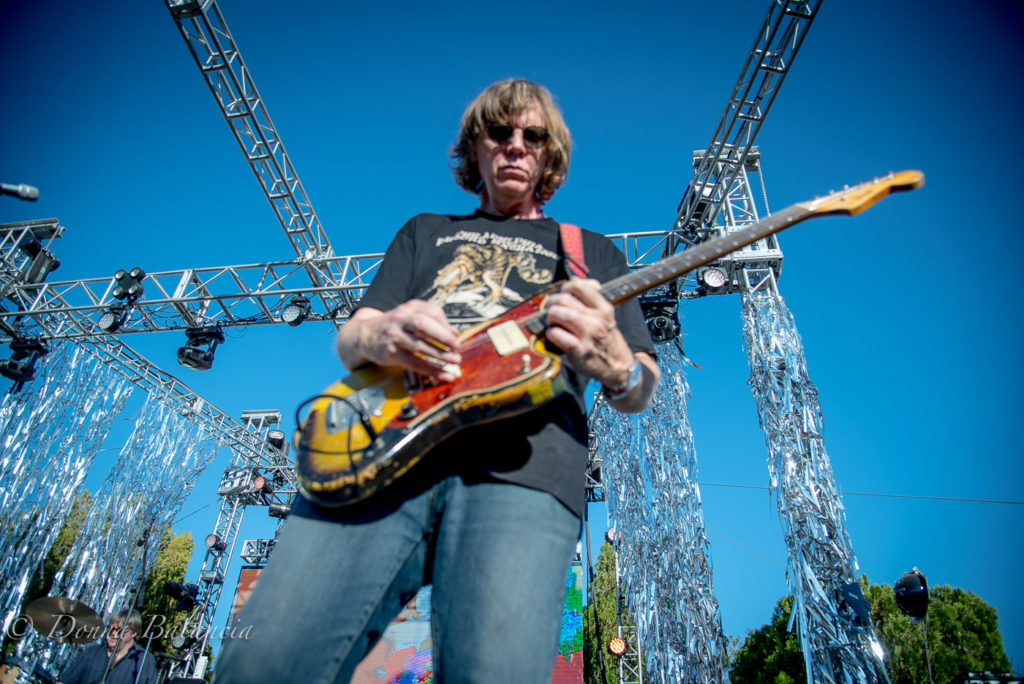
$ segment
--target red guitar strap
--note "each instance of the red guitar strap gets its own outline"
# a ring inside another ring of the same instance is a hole
[[[575,224],[559,223],[563,253],[566,257],[567,270],[569,274],[582,278],[586,278],[588,274],[583,254],[582,237],[581,228]]]

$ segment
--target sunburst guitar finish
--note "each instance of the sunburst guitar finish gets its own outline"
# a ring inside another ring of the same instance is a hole
[[[545,404],[564,392],[566,382],[560,355],[547,347],[542,335],[543,317],[540,308],[547,292],[539,294],[493,320],[463,331],[460,336],[461,376],[451,383],[432,382],[400,370],[366,366],[337,382],[312,401],[307,415],[295,435],[297,467],[303,492],[317,503],[335,506],[363,501],[401,477],[437,444],[463,427],[520,414]]]

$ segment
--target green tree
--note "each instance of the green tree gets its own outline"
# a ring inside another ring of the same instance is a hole
[[[601,632],[599,644],[594,619],[594,604],[588,604],[583,611],[584,667],[584,681],[588,684],[606,684],[601,675],[598,649],[602,650],[607,676],[607,684],[619,684],[619,657],[610,653],[607,648],[610,640],[618,635],[618,619],[616,609],[615,553],[612,545],[606,541],[602,545],[596,564],[592,598],[597,607],[598,619],[597,626]],[[633,626],[633,620],[623,608],[621,618],[624,626]]]
[[[967,671],[982,671],[1009,672],[1011,665],[1003,646],[996,609],[971,592],[944,585],[929,588],[929,603],[926,623],[928,648],[933,678],[936,684],[957,682]],[[928,681],[922,625],[912,621],[900,611],[895,601],[892,587],[885,585],[871,585],[864,591],[871,604],[871,615],[877,634],[886,654],[886,666],[893,684],[907,684]],[[867,577],[861,579],[862,586],[867,585]]]
[[[193,552],[194,544],[191,533],[187,531],[175,536],[169,529],[164,535],[160,549],[155,560],[151,562],[145,585],[145,600],[142,608],[144,636],[139,638],[141,645],[145,646],[144,635],[151,634],[153,638],[150,647],[150,651],[165,652],[171,650],[170,639],[180,631],[187,613],[177,611],[177,601],[166,594],[162,589],[167,581],[183,583],[188,563]]]
[[[794,599],[788,595],[779,600],[773,610],[771,620],[757,629],[748,631],[745,641],[735,654],[730,670],[730,680],[736,684],[770,684],[801,681],[805,680],[805,665],[799,641],[795,633],[787,630]]]
[[[1009,672],[1010,666],[998,628],[997,611],[973,593],[948,586],[930,587],[927,627],[928,647],[935,684],[953,684],[969,671]],[[755,630],[749,631],[743,644],[734,654],[729,678],[736,684],[805,681],[803,658],[796,633],[786,631],[793,602],[792,597],[785,597],[777,603],[770,622]],[[928,681],[921,625],[912,621],[898,609],[891,586],[869,584],[866,576],[859,580],[871,606],[871,616],[877,636],[885,652],[886,669],[893,684],[917,684]]]
[[[62,565],[86,519],[93,502],[93,498],[88,490],[83,489],[81,493],[77,495],[71,509],[47,554],[44,561],[40,575],[27,587],[22,606],[26,606],[37,598],[48,595],[55,575]]]
[[[154,638],[150,650],[166,652],[170,649],[170,639],[180,629],[186,614],[176,611],[176,602],[162,591],[166,581],[183,582],[186,569],[194,547],[191,532],[185,532],[177,536],[167,529],[155,559],[148,559],[148,573],[145,585],[145,600],[141,610],[144,632],[149,626]],[[45,558],[40,575],[28,586],[22,604],[23,609],[36,599],[51,594],[55,574],[63,564],[85,522],[94,499],[87,490],[83,490],[76,498],[71,510]],[[13,648],[10,637],[4,635],[4,652],[10,652]],[[140,636],[140,642],[145,645],[144,636]]]

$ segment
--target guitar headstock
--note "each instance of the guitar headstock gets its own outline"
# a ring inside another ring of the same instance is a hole
[[[907,170],[886,175],[830,194],[798,205],[814,213],[821,214],[839,213],[854,215],[868,208],[892,192],[904,191],[919,188],[924,184],[924,173],[916,170]]]

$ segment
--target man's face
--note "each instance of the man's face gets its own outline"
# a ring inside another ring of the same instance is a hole
[[[135,636],[134,631],[129,627],[124,627],[122,623],[112,622],[106,636],[106,641],[108,649],[113,649],[117,646],[119,637],[123,628],[124,634],[120,639],[122,648],[127,644],[132,644]]]
[[[546,163],[546,145],[533,143],[523,137],[529,135],[524,129],[532,127],[545,128],[546,124],[541,110],[534,104],[506,122],[493,122],[514,127],[511,136],[503,142],[493,141],[486,130],[478,138],[474,146],[474,154],[488,197],[514,201],[531,197],[543,173]]]

